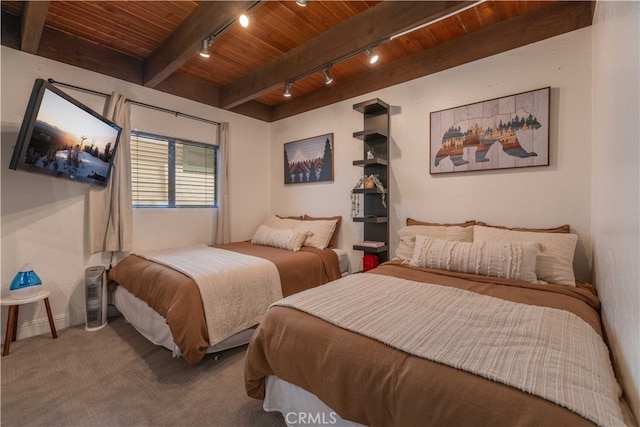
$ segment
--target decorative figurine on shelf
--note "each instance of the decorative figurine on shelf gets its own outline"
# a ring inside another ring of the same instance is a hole
[[[357,217],[360,212],[360,200],[357,192],[356,194],[353,190],[360,189],[365,189],[376,188],[381,195],[381,200],[382,204],[386,209],[386,191],[383,184],[379,179],[377,175],[362,175],[359,180],[353,188],[351,193],[351,217]]]
[[[373,159],[374,157],[373,152],[372,154],[371,150],[368,150],[367,153],[367,159]]]
[[[29,265],[27,262],[15,276],[10,285],[10,295],[16,299],[25,299],[37,296],[41,288],[42,281]]]

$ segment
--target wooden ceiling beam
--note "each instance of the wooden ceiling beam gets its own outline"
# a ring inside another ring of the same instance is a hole
[[[24,5],[21,21],[21,50],[28,53],[33,54],[37,53],[45,23],[50,3],[49,1],[26,1]]]
[[[386,42],[391,36],[460,9],[472,3],[468,1],[431,1],[427,2],[405,1],[384,1],[322,34],[305,44],[293,49],[270,62],[221,88],[221,106],[227,110],[271,91],[289,81],[319,69],[337,60],[363,51],[368,47]]]
[[[229,111],[245,116],[254,118],[263,121],[268,122],[272,122],[271,113],[271,107],[267,105],[257,101],[250,101],[245,103],[231,109]]]
[[[144,60],[144,85],[148,87],[154,87],[171,75],[185,63],[196,55],[201,48],[203,40],[223,29],[236,19],[245,10],[255,3],[255,1],[204,1],[190,14],[154,52]]]
[[[216,107],[219,107],[219,88],[201,80],[182,73],[174,73],[154,87],[154,89],[198,102]]]
[[[47,58],[120,79],[140,85],[142,84],[142,61],[138,59],[88,41],[45,26],[37,55]]]
[[[2,11],[0,14],[1,18],[0,25],[0,43],[4,46],[9,47],[16,50],[20,50],[20,37],[21,27],[20,18],[15,15]]]
[[[278,120],[408,81],[484,58],[591,25],[593,17],[593,3],[588,1],[568,1],[553,4],[466,35],[397,61],[342,82],[338,82],[287,102],[272,107],[272,121]]]

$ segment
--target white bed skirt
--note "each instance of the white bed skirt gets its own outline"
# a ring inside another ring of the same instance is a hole
[[[174,342],[165,318],[152,309],[143,301],[137,298],[122,286],[118,286],[113,295],[115,305],[127,322],[131,324],[135,329],[151,342],[171,350],[174,357],[179,357],[181,354],[179,349]],[[239,332],[219,343],[208,348],[207,353],[214,353],[244,345],[248,343],[254,329],[249,329]]]
[[[339,264],[340,272],[343,277],[347,275],[351,274],[350,262],[349,257],[347,252],[341,249],[334,248],[333,251],[337,253]]]
[[[289,426],[321,426],[362,427],[361,424],[346,420],[342,418],[316,396],[300,387],[274,376],[267,376],[266,383],[265,398],[263,404],[263,409],[268,412],[275,411],[282,413],[286,424]]]
[[[113,294],[113,298],[115,305],[118,310],[124,317],[127,322],[134,326],[135,329],[151,342],[157,345],[163,346],[172,351],[174,357],[180,357],[180,350],[174,342],[168,325],[165,318],[152,309],[143,301],[139,299],[121,286],[118,286]],[[219,343],[208,348],[207,353],[214,353],[248,344],[254,329],[248,329],[239,332]],[[348,255],[346,251],[338,249],[334,249],[338,256],[340,269],[343,276],[350,274],[350,265]]]

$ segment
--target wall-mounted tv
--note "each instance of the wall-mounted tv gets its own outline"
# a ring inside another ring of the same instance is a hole
[[[9,167],[85,183],[106,186],[112,167],[122,128],[42,79],[37,79],[34,84]]]

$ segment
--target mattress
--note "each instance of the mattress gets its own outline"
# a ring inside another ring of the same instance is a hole
[[[125,319],[129,323],[141,334],[151,342],[171,350],[174,357],[180,357],[181,353],[174,341],[165,318],[149,307],[147,303],[139,299],[122,286],[118,286],[113,293],[113,300],[116,307]],[[219,343],[208,348],[207,353],[215,353],[247,344],[254,330],[250,328],[239,332]],[[346,251],[339,249],[332,249],[338,256],[341,275],[345,276],[351,273],[348,255]]]

